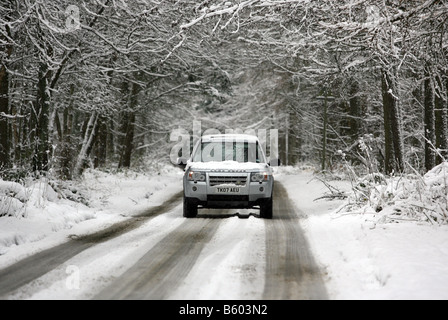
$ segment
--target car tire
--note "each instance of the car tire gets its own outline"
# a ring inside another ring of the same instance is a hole
[[[183,216],[186,218],[193,218],[197,216],[198,210],[197,204],[190,200],[189,198],[185,197],[184,196],[183,209]]]
[[[272,197],[265,202],[260,205],[260,217],[264,219],[272,219],[273,215],[273,201]]]

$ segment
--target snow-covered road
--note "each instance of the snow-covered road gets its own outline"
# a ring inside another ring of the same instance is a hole
[[[286,190],[277,182],[273,220],[259,219],[257,210],[201,210],[197,219],[183,219],[179,193],[160,206],[114,225],[102,231],[87,235],[72,235],[69,242],[30,257],[0,272],[0,297],[16,299],[30,298],[79,299],[293,299],[326,299],[327,295],[320,270],[316,265],[298,221],[300,214],[289,199]]]
[[[286,189],[277,205],[292,206],[294,210],[284,209],[285,216],[279,215],[269,222],[249,214],[257,211],[242,211],[240,216],[233,215],[236,211],[225,212],[217,211],[202,212],[200,218],[190,221],[183,218],[180,199],[170,200],[181,192],[181,171],[166,170],[137,173],[130,172],[114,173],[88,171],[76,187],[79,195],[88,195],[89,207],[58,197],[44,181],[31,184],[21,193],[18,186],[14,194],[27,196],[24,216],[1,217],[0,222],[0,294],[0,299],[97,299],[120,278],[128,275],[152,255],[165,259],[159,270],[164,282],[180,270],[171,269],[168,251],[177,248],[173,243],[188,239],[197,229],[200,234],[196,248],[189,248],[186,243],[180,245],[197,256],[191,260],[177,256],[184,266],[183,274],[173,277],[175,284],[160,295],[168,299],[262,299],[307,298],[296,283],[310,287],[315,286],[308,298],[349,299],[448,299],[448,253],[446,245],[448,238],[447,225],[434,225],[420,221],[385,223],[380,213],[374,211],[356,212],[339,212],[338,208],[346,202],[342,200],[315,200],[329,190],[310,170],[283,166],[276,173],[276,179]],[[282,264],[282,254],[304,268],[295,273]],[[320,272],[313,284],[307,281],[309,270],[306,264],[319,265],[310,273]],[[31,260],[20,276],[12,278],[12,274],[19,271],[16,262]],[[350,185],[345,181],[331,181],[332,185],[350,191]],[[59,246],[64,249],[57,256],[50,251]],[[284,274],[284,278],[268,276],[276,273]],[[11,184],[4,182],[5,187],[10,190]],[[286,212],[294,212],[294,216],[288,217]]]

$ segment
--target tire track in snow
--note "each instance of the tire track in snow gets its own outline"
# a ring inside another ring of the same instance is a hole
[[[3,299],[15,291],[59,266],[76,255],[93,246],[111,239],[137,228],[150,219],[156,216],[167,212],[179,204],[183,192],[176,194],[159,206],[153,207],[137,215],[123,221],[115,224],[105,229],[88,235],[77,236],[67,242],[28,257],[4,269],[0,270],[0,299]]]
[[[265,220],[266,228],[266,275],[263,299],[269,300],[306,299],[317,299],[321,300],[328,299],[328,297],[321,273],[315,262],[311,253],[302,229],[300,228],[298,212],[294,205],[288,197],[286,189],[276,180],[274,191],[274,209],[273,220]]]
[[[98,300],[122,300],[126,299],[139,300],[160,300],[165,299],[179,286],[195,264],[204,246],[209,243],[222,221],[222,219],[200,219],[188,219],[175,230],[171,232],[151,249],[132,267],[114,281],[110,286],[106,288],[94,298]]]

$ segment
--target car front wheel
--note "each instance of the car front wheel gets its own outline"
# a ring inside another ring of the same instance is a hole
[[[272,197],[265,202],[260,205],[260,217],[266,219],[272,219],[273,215],[273,201]]]
[[[183,208],[183,216],[186,218],[193,218],[197,216],[198,211],[197,204],[192,201],[191,199],[184,197]]]

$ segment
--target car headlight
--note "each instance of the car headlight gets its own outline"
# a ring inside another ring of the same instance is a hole
[[[260,182],[260,183],[264,181],[268,181],[269,177],[269,176],[268,172],[254,172],[256,173],[251,173],[251,182]]]
[[[188,180],[198,182],[196,181],[204,182],[206,179],[206,174],[203,172],[193,171],[189,171],[188,176]]]

